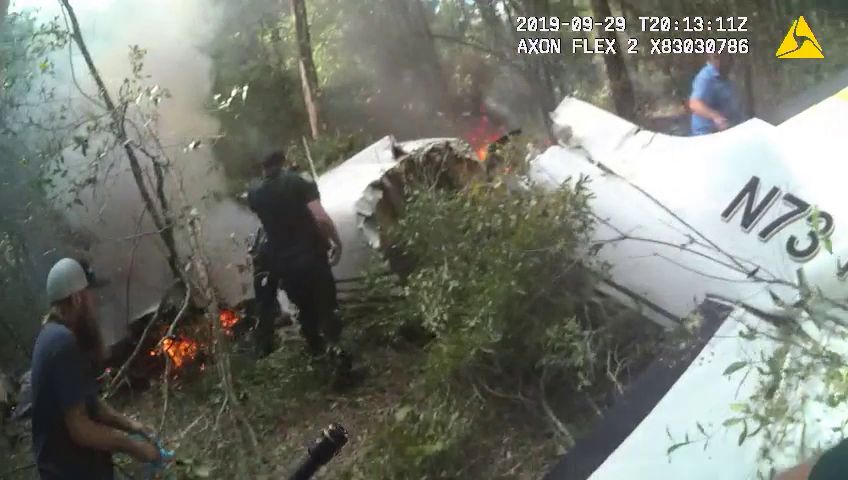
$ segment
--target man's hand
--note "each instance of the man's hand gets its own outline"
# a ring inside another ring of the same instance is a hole
[[[718,131],[723,131],[729,128],[729,123],[727,119],[720,114],[716,114],[713,118],[713,121]]]
[[[342,254],[342,249],[341,245],[333,243],[331,247],[328,255],[329,259],[330,266],[336,266],[340,262]]]
[[[159,448],[152,443],[144,441],[134,441],[135,445],[132,452],[129,452],[136,460],[142,463],[153,463],[158,462],[161,460]]]
[[[156,434],[152,427],[135,420],[129,419],[128,432],[131,433],[137,433],[151,440],[155,438]]]
[[[122,415],[116,411],[103,399],[97,399],[97,420],[107,425],[128,433],[137,433],[150,439],[155,438],[155,431],[150,427],[138,421]]]

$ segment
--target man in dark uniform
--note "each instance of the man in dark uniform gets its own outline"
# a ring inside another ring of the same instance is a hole
[[[298,320],[310,354],[317,357],[325,354],[330,346],[330,353],[342,359],[344,368],[349,368],[349,361],[337,344],[341,331],[341,324],[337,311],[336,287],[331,267],[337,264],[342,254],[341,243],[335,225],[321,204],[317,185],[284,168],[285,158],[282,152],[277,151],[262,159],[263,178],[252,185],[248,194],[249,207],[261,220],[266,240],[259,242],[255,256],[254,287],[259,310],[259,321],[255,333],[257,353],[265,357],[273,348],[273,322],[278,311],[277,293],[280,286],[298,310]]]

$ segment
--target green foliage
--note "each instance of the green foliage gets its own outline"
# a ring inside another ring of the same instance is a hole
[[[491,447],[478,433],[487,423],[483,411],[502,417],[524,409],[539,412],[547,394],[561,407],[596,393],[605,393],[620,379],[607,377],[610,356],[638,363],[651,352],[649,336],[634,335],[631,321],[602,313],[603,306],[591,299],[596,279],[604,267],[584,255],[594,226],[590,211],[590,196],[585,180],[572,181],[553,193],[509,186],[511,179],[500,178],[491,183],[477,182],[459,191],[446,191],[424,185],[411,191],[401,219],[387,231],[389,242],[415,264],[411,273],[403,279],[401,299],[370,309],[354,328],[365,327],[366,336],[384,339],[417,333],[416,340],[426,339],[424,369],[400,407],[386,415],[378,441],[348,474],[349,478],[469,478],[490,468]],[[370,278],[368,287],[390,292],[391,277]],[[572,415],[564,423],[579,424],[582,420]],[[491,433],[495,438],[504,434],[501,430]],[[503,398],[514,398],[504,405]]]
[[[0,163],[0,204],[4,205],[0,219],[0,313],[0,342],[0,364],[6,368],[15,367],[25,362],[38,326],[36,319],[43,313],[42,307],[43,251],[54,246],[60,223],[49,211],[39,182],[34,182],[47,160],[39,151],[53,136],[53,132],[44,130],[44,124],[52,118],[43,105],[55,103],[56,95],[47,82],[54,77],[54,65],[47,59],[56,50],[66,45],[67,35],[55,20],[39,23],[32,12],[8,14],[0,30],[0,149],[3,159]]]
[[[441,478],[460,478],[453,475],[468,466],[470,448],[480,447],[479,440],[474,438],[474,411],[470,406],[443,399],[436,393],[425,403],[401,406],[390,413],[385,429],[379,433],[365,461],[354,464],[351,470],[343,474],[343,478],[362,479],[418,478],[424,479]]]
[[[574,296],[560,294],[569,287],[569,275],[580,276],[577,271],[569,271],[569,265],[574,265],[577,248],[588,241],[591,225],[588,209],[588,193],[579,181],[574,188],[567,187],[550,196],[531,192],[508,192],[504,184],[476,184],[458,195],[423,189],[412,194],[408,208],[393,234],[406,254],[415,259],[419,267],[408,280],[404,293],[411,310],[409,314],[438,339],[431,356],[436,377],[448,376],[478,362],[487,362],[493,349],[504,356],[503,361],[515,369],[533,369],[539,360],[532,355],[553,319],[565,320],[574,313],[581,291],[573,291]],[[575,281],[574,286],[591,289],[591,281]]]

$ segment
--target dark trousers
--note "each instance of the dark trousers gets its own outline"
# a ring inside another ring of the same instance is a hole
[[[325,255],[317,254],[309,254],[281,258],[270,252],[260,252],[255,261],[254,286],[259,313],[259,320],[255,333],[256,345],[259,352],[266,353],[273,347],[274,321],[280,311],[277,295],[279,287],[285,291],[289,299],[297,308],[301,334],[305,340],[310,354],[319,355],[325,352],[328,343],[335,344],[340,337],[342,326],[338,313],[336,285],[331,268]]]

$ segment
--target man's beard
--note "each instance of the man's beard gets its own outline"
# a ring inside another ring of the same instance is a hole
[[[85,306],[76,323],[75,333],[74,332],[81,350],[97,365],[99,365],[106,360],[106,349],[98,326],[98,322],[96,314]]]

